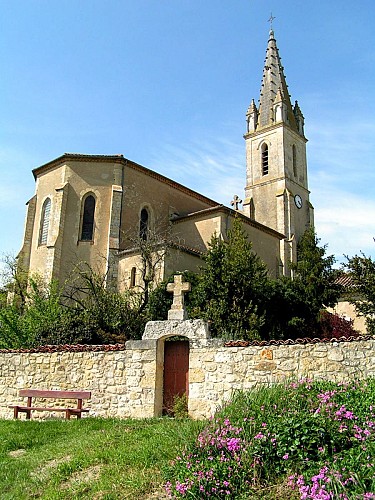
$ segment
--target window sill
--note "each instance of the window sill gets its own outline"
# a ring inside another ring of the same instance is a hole
[[[77,245],[84,244],[88,244],[92,245],[94,244],[94,240],[78,240],[77,243]]]

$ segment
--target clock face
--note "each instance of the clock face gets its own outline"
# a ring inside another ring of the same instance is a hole
[[[302,208],[303,202],[301,196],[297,194],[297,195],[294,196],[294,198],[295,204],[298,209]]]

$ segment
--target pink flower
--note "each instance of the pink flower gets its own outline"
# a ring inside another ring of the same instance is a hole
[[[283,457],[281,457],[285,460],[288,460],[289,459],[289,455],[287,452],[286,455],[285,453]]]
[[[241,439],[239,438],[232,438],[227,441],[227,447],[229,451],[234,452],[238,451],[241,449],[240,442],[241,444]]]
[[[254,439],[262,439],[266,436],[260,432],[258,434],[254,436]]]

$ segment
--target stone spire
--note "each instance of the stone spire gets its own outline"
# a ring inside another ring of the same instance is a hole
[[[297,132],[301,133],[301,128],[297,125],[290,99],[283,68],[274,36],[272,28],[269,33],[269,37],[263,74],[257,118],[256,131],[271,126],[279,122],[283,122]],[[253,131],[249,128],[248,132]]]

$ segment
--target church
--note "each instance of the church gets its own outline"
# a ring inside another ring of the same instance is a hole
[[[198,271],[202,264],[201,257],[207,250],[212,234],[225,239],[235,217],[239,217],[255,252],[267,265],[271,277],[290,276],[289,262],[295,261],[297,244],[301,236],[313,222],[313,208],[309,199],[304,118],[297,101],[292,106],[273,30],[270,29],[258,105],[253,99],[246,113],[246,127],[244,135],[246,147],[246,177],[243,201],[234,195],[231,208],[225,206],[121,155],[92,155],[67,153],[32,170],[37,185],[35,195],[28,201],[23,244],[18,259],[29,275],[38,274],[48,281],[54,279],[64,283],[79,262],[86,262],[96,271],[106,275],[107,285],[121,291],[142,285],[143,276],[141,247],[147,244],[156,258],[157,280],[166,279],[172,272],[185,270]]]

